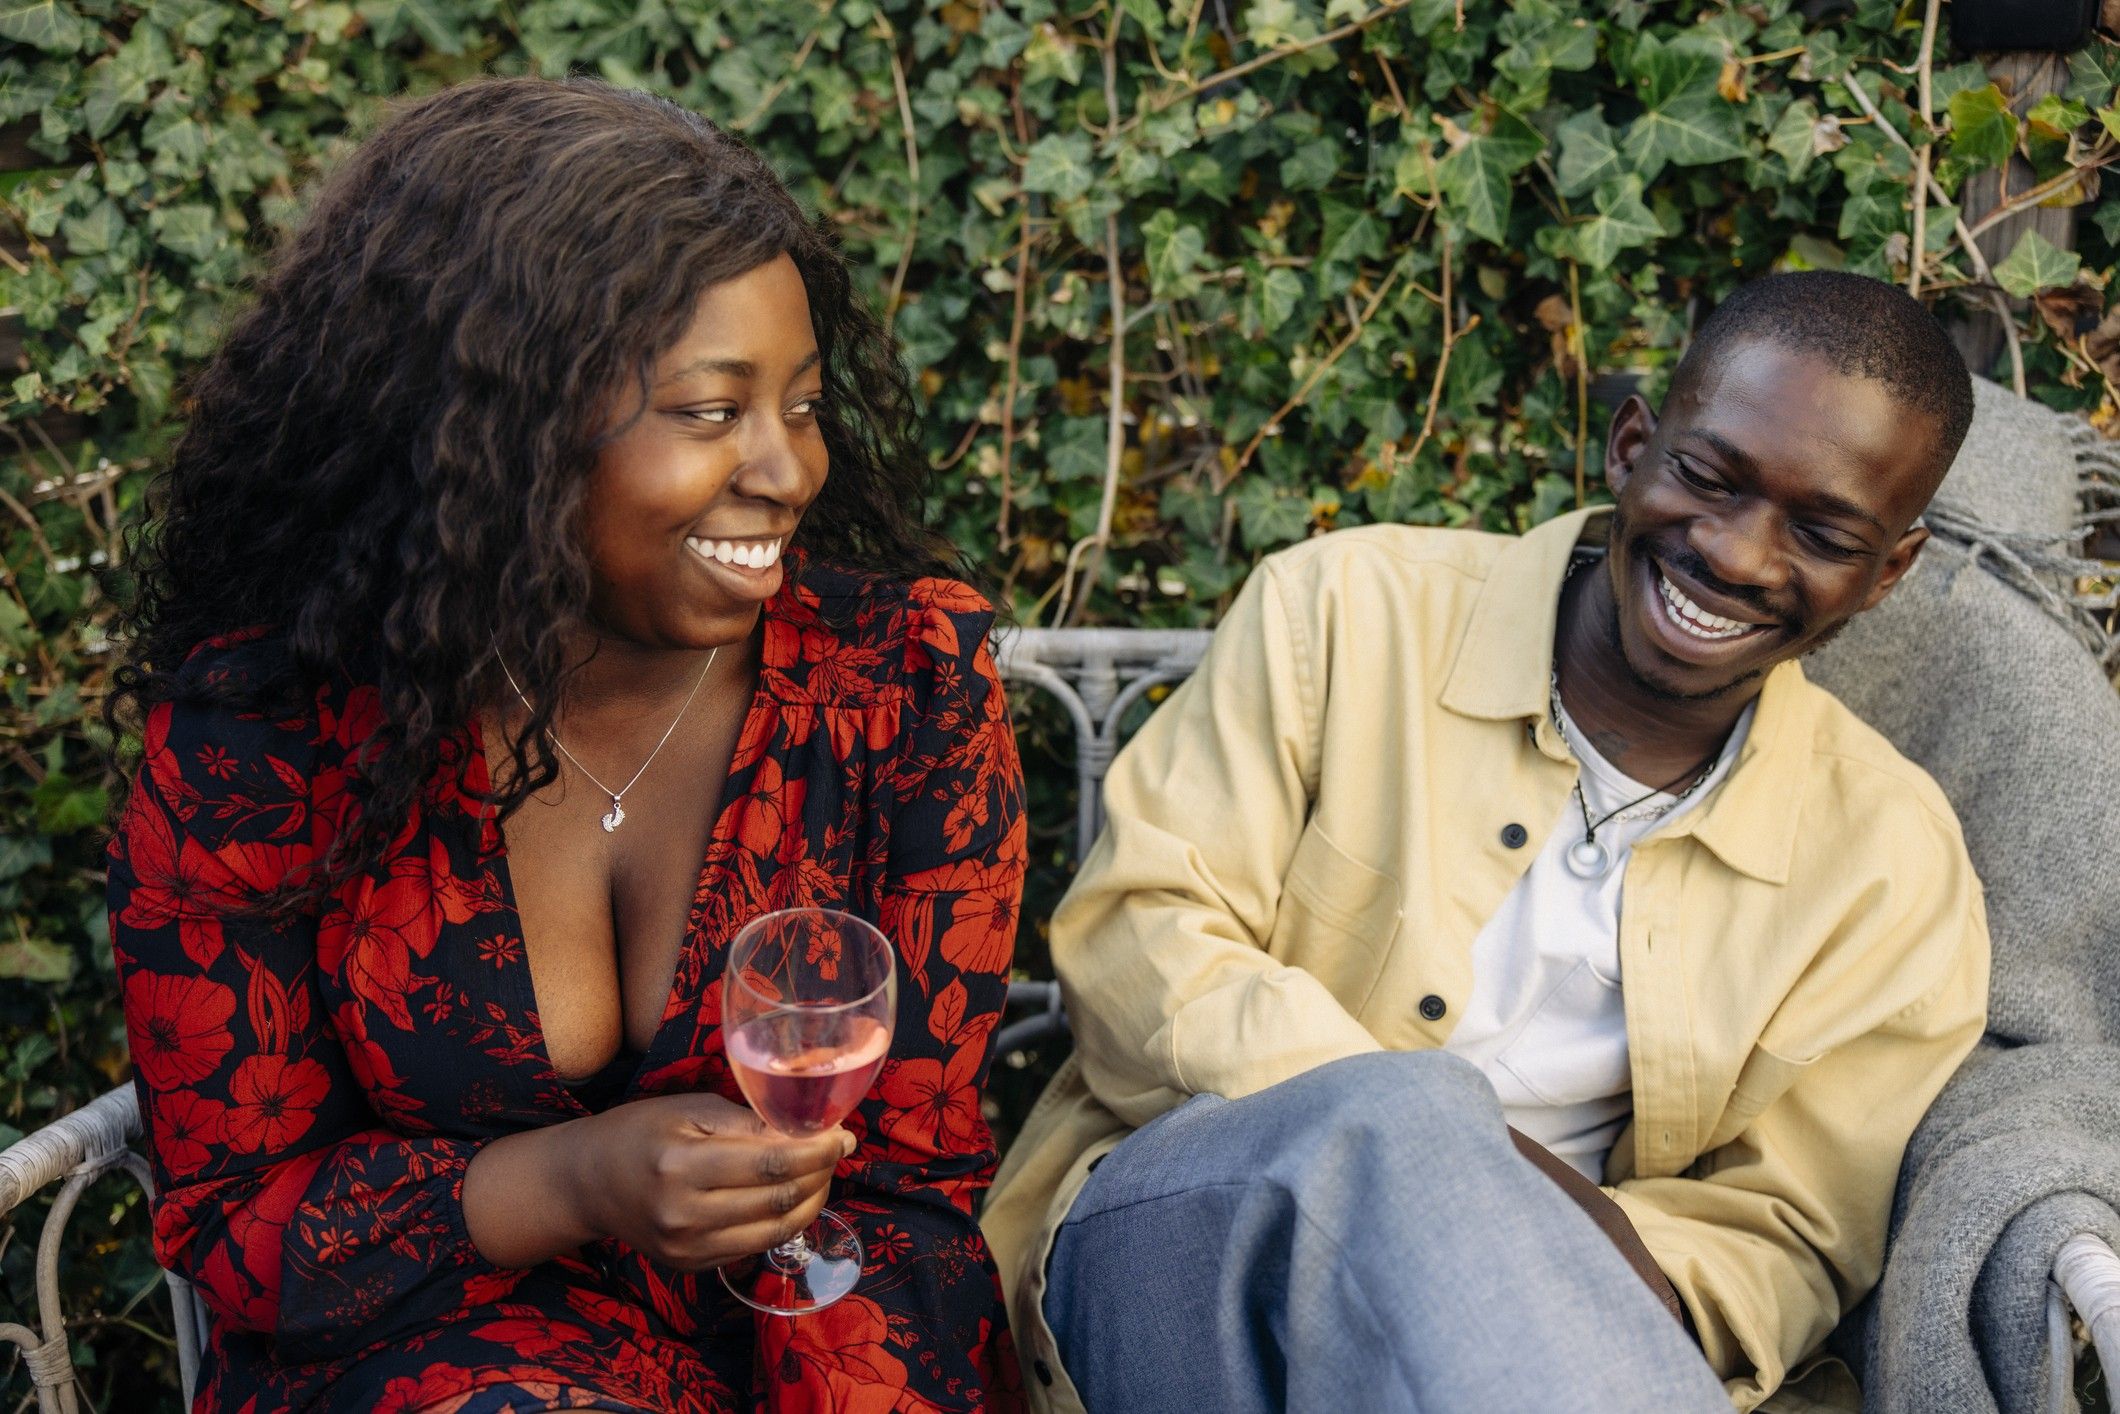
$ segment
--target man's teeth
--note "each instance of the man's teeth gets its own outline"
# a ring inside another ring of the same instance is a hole
[[[1722,640],[1736,637],[1760,626],[1730,619],[1707,611],[1680,591],[1670,579],[1659,573],[1659,589],[1674,622],[1691,635],[1708,640]]]
[[[703,557],[726,564],[757,569],[769,567],[779,559],[783,542],[777,539],[769,542],[741,542],[688,538],[687,545]]]

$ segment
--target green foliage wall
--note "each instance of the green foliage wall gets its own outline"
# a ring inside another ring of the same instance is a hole
[[[101,906],[97,729],[108,608],[94,579],[181,407],[181,384],[314,172],[374,122],[389,100],[485,72],[588,72],[664,92],[750,137],[814,207],[830,214],[877,302],[888,308],[929,403],[929,447],[948,484],[936,513],[1014,599],[1023,620],[1207,624],[1257,555],[1321,529],[1378,519],[1516,527],[1595,495],[1605,376],[1635,374],[1654,391],[1699,312],[1738,279],[1776,267],[1839,266],[1904,281],[1919,233],[1924,293],[1948,310],[2018,295],[2026,378],[2037,396],[2110,419],[2120,322],[2105,319],[2120,207],[2098,184],[2120,145],[2113,46],[2074,55],[2066,93],[2028,102],[1937,41],[1925,64],[1921,5],[1852,6],[1614,0],[948,0],[16,0],[0,0],[0,112],[43,165],[1,178],[0,301],[22,329],[22,353],[0,383],[0,1143],[124,1075]],[[2074,253],[2029,237],[1987,271],[1958,216],[1967,181],[2014,158],[2014,199],[2081,205]],[[107,1327],[147,1275],[136,1213],[100,1301]],[[168,1373],[168,1355],[145,1336],[121,1378],[104,1335],[99,1394]],[[25,1293],[26,1242],[0,1246],[6,1292]]]

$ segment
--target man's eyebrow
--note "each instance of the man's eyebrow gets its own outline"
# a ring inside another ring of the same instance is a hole
[[[1872,512],[1845,498],[1829,492],[1820,492],[1807,498],[1809,505],[1826,514],[1844,519],[1855,520],[1875,529],[1880,536],[1887,536],[1889,532],[1883,521]],[[1715,432],[1704,428],[1691,428],[1686,434],[1705,442],[1727,461],[1746,473],[1756,477],[1758,473],[1757,463],[1740,448]]]
[[[659,381],[658,386],[665,386],[700,373],[707,373],[745,379],[757,376],[757,366],[747,360],[710,357],[694,361],[673,372]],[[794,370],[797,376],[817,366],[821,361],[821,352],[813,350]]]

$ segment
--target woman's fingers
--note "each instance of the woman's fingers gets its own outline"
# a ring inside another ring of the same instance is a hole
[[[691,1269],[714,1266],[779,1245],[806,1229],[825,1205],[829,1186],[827,1181],[803,1179],[762,1189],[720,1190],[701,1195],[700,1218],[690,1241],[678,1245],[666,1260]]]
[[[703,1189],[735,1189],[771,1186],[813,1174],[828,1176],[849,1149],[846,1131],[834,1130],[797,1140],[772,1135],[715,1137],[683,1146],[675,1157],[676,1176],[691,1186]]]

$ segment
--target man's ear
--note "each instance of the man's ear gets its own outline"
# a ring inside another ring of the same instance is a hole
[[[1605,479],[1616,498],[1621,494],[1637,460],[1655,432],[1658,418],[1641,395],[1632,393],[1622,404],[1614,416],[1609,432],[1605,463]]]
[[[1915,562],[1923,545],[1929,540],[1930,532],[1919,520],[1903,533],[1887,553],[1878,580],[1866,596],[1860,611],[1866,611],[1874,607],[1886,597]]]

